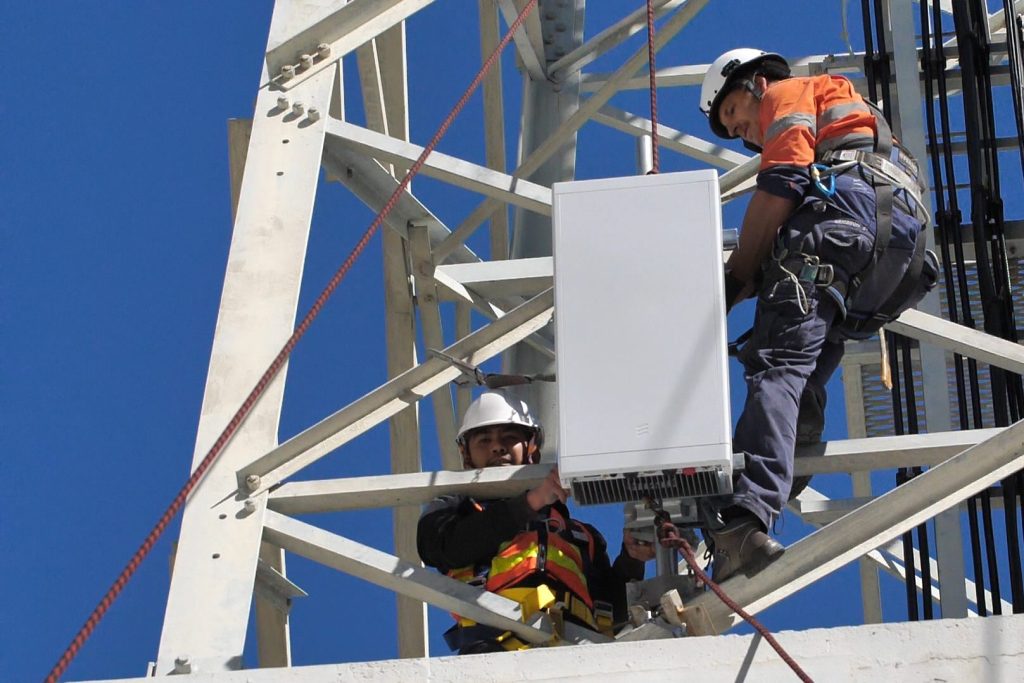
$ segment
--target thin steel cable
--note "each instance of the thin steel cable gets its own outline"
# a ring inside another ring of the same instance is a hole
[[[779,655],[782,660],[790,667],[800,680],[806,683],[814,683],[810,677],[778,642],[767,628],[762,625],[758,620],[747,612],[723,591],[721,587],[710,578],[698,564],[691,547],[685,539],[679,535],[678,530],[667,518],[667,513],[658,510],[659,524],[658,535],[663,544],[672,546],[681,550],[685,560],[699,580],[703,581],[727,607],[749,623]]]
[[[647,12],[648,49],[649,65],[649,83],[651,119],[652,167],[648,174],[660,174],[657,102],[656,74],[655,47],[655,31],[654,22],[655,14],[653,6],[653,0],[647,0],[646,4]]]
[[[45,679],[46,683],[56,683],[75,657],[82,646],[184,503],[190,493],[200,481],[247,416],[267,387],[284,365],[295,346],[308,329],[334,291],[373,237],[410,183],[498,58],[528,14],[537,5],[537,0],[530,0],[519,14],[502,40],[484,63],[474,79],[400,183],[344,262],[338,269],[206,455],[200,463],[76,635],[49,674]]]

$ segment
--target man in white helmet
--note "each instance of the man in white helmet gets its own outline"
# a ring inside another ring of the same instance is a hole
[[[815,440],[821,436],[826,383],[839,364],[846,338],[866,338],[925,296],[937,279],[937,260],[925,247],[925,216],[916,160],[893,139],[886,120],[842,76],[791,77],[789,66],[780,55],[747,47],[724,52],[709,68],[703,80],[700,103],[713,132],[721,138],[741,138],[747,148],[762,153],[757,185],[743,220],[739,242],[726,267],[727,308],[750,295],[758,296],[752,335],[740,351],[749,393],[736,427],[733,447],[746,453],[746,466],[734,479],[734,495],[724,502],[721,512],[726,527],[710,532],[715,548],[715,578],[721,581],[741,570],[749,576],[780,556],[784,548],[766,534],[794,491],[793,460],[796,439]]]
[[[460,495],[439,497],[427,507],[418,524],[417,549],[424,563],[463,581],[529,604],[540,600],[544,609],[543,598],[524,599],[522,594],[544,586],[564,606],[563,617],[582,626],[611,634],[615,624],[626,622],[625,582],[644,578],[644,561],[653,558],[653,549],[635,542],[627,532],[622,551],[614,564],[610,563],[604,538],[594,527],[571,518],[565,504],[569,493],[561,484],[555,467],[541,484],[511,499],[476,500]],[[470,405],[456,439],[465,469],[539,464],[543,432],[524,402],[500,390],[485,392]],[[444,636],[451,648],[463,654],[520,649],[526,646],[509,633],[461,618]]]

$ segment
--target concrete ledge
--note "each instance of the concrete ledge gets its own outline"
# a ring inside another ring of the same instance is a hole
[[[765,682],[797,680],[791,670],[759,636],[724,636],[539,649],[515,653],[383,661],[333,665],[212,673],[196,672],[184,679],[191,683],[292,683],[364,683],[368,681],[453,681],[467,683],[517,681],[599,681],[606,683],[699,679],[703,683]],[[1024,680],[1024,615],[791,631],[775,634],[778,641],[817,683],[868,681],[956,681],[1014,682]],[[129,680],[144,683],[154,679],[138,678]]]

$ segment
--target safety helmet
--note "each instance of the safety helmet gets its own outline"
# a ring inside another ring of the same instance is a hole
[[[703,79],[699,105],[701,110],[709,119],[711,129],[719,137],[729,139],[737,137],[730,134],[718,119],[718,109],[724,96],[729,90],[728,86],[741,67],[758,64],[768,61],[776,61],[788,71],[789,65],[781,55],[752,48],[737,48],[726,52],[717,58],[708,68]]]
[[[491,390],[483,393],[472,402],[467,410],[456,438],[456,443],[461,447],[465,446],[465,436],[469,431],[482,427],[503,424],[514,424],[522,426],[533,431],[535,435],[535,442],[538,448],[542,445],[543,435],[541,426],[533,417],[526,403],[500,390]]]

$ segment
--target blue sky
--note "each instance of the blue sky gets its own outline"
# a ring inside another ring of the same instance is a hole
[[[0,498],[0,577],[7,593],[0,621],[0,681],[42,679],[185,480],[191,456],[231,230],[225,120],[251,116],[273,3],[235,0],[214,3],[100,2],[7,3],[0,29],[6,93],[0,101],[0,235],[0,326],[5,492]],[[287,438],[384,382],[381,256],[377,237],[296,351],[290,364],[281,438]],[[392,593],[291,557],[290,576],[312,596],[296,602],[292,615],[293,650],[297,665],[395,657]],[[659,66],[707,62],[729,47],[751,44],[793,56],[842,51],[839,3],[789,2],[786,31],[763,28],[780,24],[774,2],[713,3],[658,57]],[[478,68],[476,2],[439,0],[408,24],[412,140],[424,144]],[[177,523],[156,547],[66,674],[70,680],[140,676],[156,653],[168,582],[168,558]],[[340,186],[321,181],[299,311],[304,312],[373,217]],[[763,615],[773,630],[857,623],[860,617],[855,568],[849,567]],[[581,133],[578,178],[633,174],[633,139],[590,123]],[[388,467],[386,429],[377,429],[303,473],[303,478],[384,473]],[[317,517],[317,524],[390,552],[389,511]],[[439,149],[483,161],[480,96],[476,96]],[[415,192],[452,226],[476,204],[474,195],[418,180]],[[661,117],[667,124],[702,135],[694,88],[660,92]],[[587,36],[611,23],[637,2],[590,2]],[[618,541],[621,509],[604,507],[580,513]],[[353,59],[345,67],[349,118],[363,122]],[[516,111],[520,82],[510,55],[504,60],[506,107]],[[609,71],[643,43],[638,36],[587,70]],[[838,387],[830,411],[830,438],[846,435]],[[432,613],[432,653],[448,653],[438,636],[449,624],[443,612]],[[612,103],[646,115],[646,93],[625,93]],[[787,516],[781,536],[788,543],[807,531],[796,519]],[[694,163],[663,152],[663,171],[697,168]],[[428,433],[425,468],[437,469],[437,440]],[[744,329],[751,313],[744,308],[729,321],[732,337]],[[850,11],[854,47],[862,43],[856,2]],[[508,117],[508,152],[514,159],[517,116]],[[726,225],[738,226],[742,205],[726,208]],[[821,482],[830,493],[849,493],[839,479]],[[904,618],[898,603],[888,619]],[[370,619],[380,628],[359,628]]]

